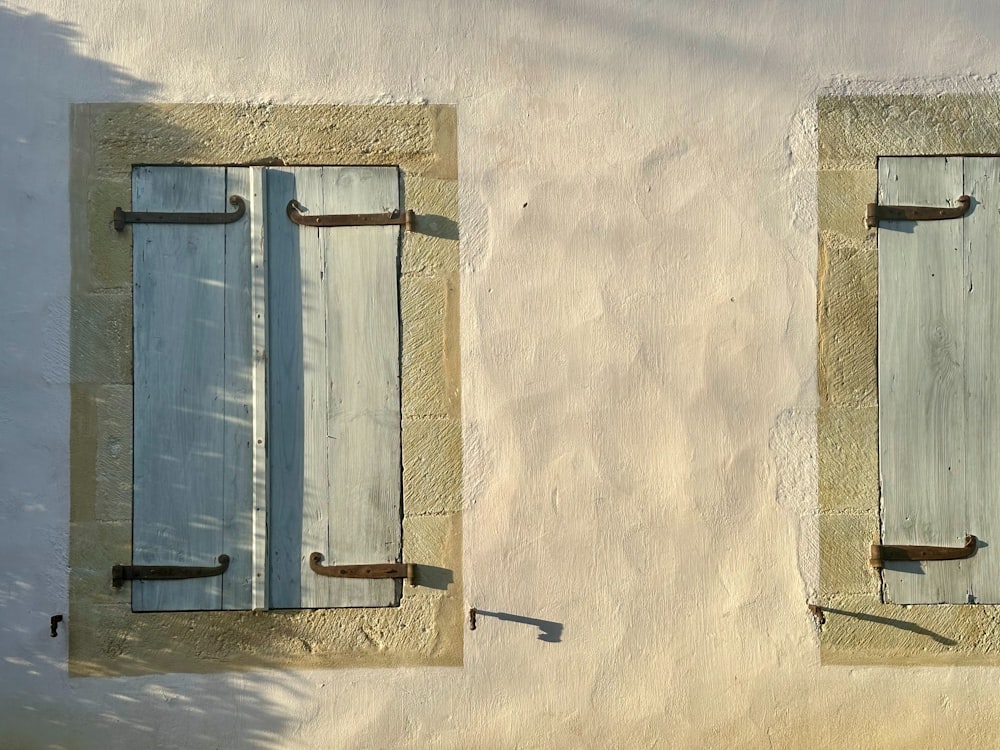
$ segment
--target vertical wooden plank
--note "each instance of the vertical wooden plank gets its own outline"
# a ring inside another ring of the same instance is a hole
[[[327,543],[327,501],[332,491],[328,474],[325,418],[327,398],[324,375],[328,369],[327,351],[324,346],[327,326],[323,283],[325,246],[329,239],[328,230],[296,227],[299,231],[298,241],[301,267],[302,376],[304,410],[303,489],[301,497],[301,539],[298,557],[300,569],[299,606],[304,608],[330,606],[324,598],[316,596],[315,591],[325,588],[325,579],[318,579],[309,567],[308,556],[311,549]],[[306,167],[295,170],[296,197],[311,212],[317,211],[315,197],[322,195],[322,167]]]
[[[329,491],[326,467],[325,399],[322,376],[326,369],[324,306],[322,292],[322,241],[320,230],[301,228],[290,221],[284,213],[289,200],[320,192],[321,168],[276,168],[267,170],[267,244],[269,251],[268,282],[269,392],[269,502],[269,555],[270,567],[269,600],[272,608],[295,608],[306,606],[300,593],[314,575],[302,550],[304,545],[316,542],[310,535],[315,528],[313,514]]]
[[[272,168],[267,174],[269,273],[269,434],[270,602],[273,607],[380,606],[397,603],[397,582],[335,579],[317,576],[308,568],[308,555],[315,550],[324,554],[327,564],[397,560],[400,546],[400,506],[397,255],[398,228],[306,228],[291,223],[284,214],[288,201],[296,197],[309,213],[381,212],[398,206],[398,176],[395,168]],[[351,413],[331,409],[331,394],[348,404]],[[342,387],[344,378],[352,380],[349,388]]]
[[[268,582],[267,547],[267,503],[268,499],[267,430],[267,253],[264,221],[266,200],[265,172],[263,168],[255,167],[250,169],[252,189],[252,209],[250,214],[252,299],[251,314],[253,353],[252,383],[253,423],[252,427],[253,505],[252,521],[253,559],[252,609],[268,609],[267,586]]]
[[[318,547],[330,565],[396,561],[400,553],[400,507],[401,503],[398,261],[399,229],[395,227],[351,227],[327,232],[325,272],[329,472],[331,488],[326,510],[316,515],[328,519],[328,548]],[[399,208],[399,180],[396,168],[324,167],[323,172],[323,213],[367,213]],[[383,606],[397,604],[400,586],[394,581],[330,580],[328,589],[316,592],[315,606]]]
[[[230,567],[222,579],[223,595],[222,609],[242,610],[251,608],[253,577],[253,479],[252,447],[253,369],[251,301],[251,220],[245,218],[237,222],[225,225],[225,309],[224,316],[225,390],[223,402],[225,438],[223,476],[223,546],[230,557]],[[246,201],[251,217],[261,212],[252,197],[251,175],[248,168],[226,168],[226,196],[239,195]]]
[[[133,225],[134,292],[134,467],[133,562],[142,564],[212,565],[226,549],[223,528],[225,487],[226,415],[225,330],[226,301],[225,230],[223,226],[187,225]],[[224,211],[226,204],[225,168],[141,167],[133,171],[133,209],[141,211]],[[222,577],[176,581],[137,581],[132,583],[133,607],[136,611],[219,609],[222,605]]]
[[[966,497],[966,425],[964,365],[966,276],[962,220],[931,222],[884,222],[878,230],[879,276],[879,382],[880,462],[883,504],[883,539],[885,543],[960,546],[968,525],[963,515]],[[919,159],[883,158],[879,160],[879,202],[885,204],[924,205],[951,205],[963,191],[962,158],[936,157]],[[968,568],[959,562],[886,564],[884,579],[887,600],[898,603],[935,603],[955,600],[955,592],[967,590]]]
[[[294,175],[287,169],[276,168],[264,170],[265,210],[265,246],[267,250],[267,399],[267,549],[268,561],[267,606],[271,608],[294,608],[299,607],[301,526],[301,495],[303,491],[303,472],[302,331],[299,290],[301,274],[297,229],[289,220],[280,221],[280,211],[295,195]]]
[[[966,337],[965,375],[967,399],[966,416],[967,475],[964,517],[956,516],[955,527],[960,533],[963,529],[957,522],[964,521],[968,533],[974,534],[986,545],[972,558],[959,564],[970,575],[966,590],[955,590],[952,600],[980,603],[1000,604],[1000,540],[994,532],[1000,532],[998,495],[1000,489],[1000,405],[998,398],[1000,363],[1000,253],[1000,158],[968,158],[964,159],[964,192],[973,197],[973,207],[966,216],[964,231],[967,280],[962,291],[966,301]]]

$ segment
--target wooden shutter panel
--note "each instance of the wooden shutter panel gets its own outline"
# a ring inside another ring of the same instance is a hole
[[[319,228],[294,225],[284,214],[289,201],[296,198],[309,214],[376,213],[399,208],[399,175],[395,167],[299,167],[266,170],[266,228],[268,267],[268,448],[269,597],[271,608],[396,605],[402,584],[394,580],[365,580],[318,577],[309,567],[309,554],[320,551],[327,565],[390,562],[399,560],[401,541],[401,503],[398,262],[399,228],[395,226]]]
[[[223,576],[185,580],[132,582],[132,604],[135,611],[245,609],[250,607],[252,559],[251,411],[251,363],[249,222],[245,219],[230,225],[142,224],[133,225],[134,413],[133,563],[143,565],[215,565],[220,553],[230,556],[229,569]],[[248,169],[185,167],[137,167],[133,172],[133,211],[220,212],[230,210],[229,194],[250,195]]]
[[[878,231],[879,299],[879,430],[884,544],[962,546],[966,534],[974,534],[985,544],[969,560],[929,562],[887,562],[883,573],[887,600],[897,603],[1000,603],[1000,541],[991,533],[998,523],[1000,483],[1000,253],[1000,159],[961,157],[894,158],[879,159],[879,204],[948,206],[962,193],[972,196],[972,209],[964,218],[931,222],[882,222]]]

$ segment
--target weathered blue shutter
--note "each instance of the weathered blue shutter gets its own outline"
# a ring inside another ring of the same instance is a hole
[[[885,562],[885,598],[896,603],[1000,603],[1000,539],[991,532],[1000,529],[1000,233],[1000,159],[960,157],[884,158],[879,159],[879,204],[953,206],[959,195],[970,194],[973,208],[962,218],[938,221],[882,222],[878,229],[879,307],[878,355],[880,468],[882,491],[883,543],[891,545],[924,545],[962,548],[966,534],[976,535],[983,544],[970,559],[927,562]]]
[[[308,228],[292,223],[285,213],[288,202],[296,198],[310,214],[380,213],[399,207],[399,172],[393,167],[230,168],[216,167],[140,167],[133,172],[133,211],[225,212],[232,193],[247,198],[247,217],[232,224],[134,224],[135,419],[133,564],[142,565],[212,566],[221,554],[229,555],[230,567],[222,577],[132,582],[133,608],[140,611],[397,605],[402,584],[393,579],[347,579],[318,576],[308,566],[311,553],[321,553],[325,565],[397,562],[401,547],[400,313],[398,291],[399,226]]]
[[[133,225],[134,413],[133,563],[143,565],[213,566],[221,553],[230,557],[229,571],[215,578],[132,582],[132,601],[135,611],[245,609],[250,607],[252,559],[251,550],[251,376],[249,222],[245,219],[229,225],[181,224],[139,224]],[[133,210],[165,212],[226,212],[229,194],[249,195],[249,171],[219,167],[136,167],[133,172]]]
[[[309,568],[310,553],[321,552],[325,565],[393,562],[399,559],[401,542],[400,509],[401,502],[398,266],[399,226],[317,228],[294,225],[285,214],[288,201],[296,198],[309,214],[379,213],[399,207],[399,175],[395,167],[301,167],[267,169],[266,239],[268,262],[268,442],[269,600],[272,608],[394,605],[399,601],[400,583],[394,580],[364,580],[320,577]]]

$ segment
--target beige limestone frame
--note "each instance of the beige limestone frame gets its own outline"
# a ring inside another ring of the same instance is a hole
[[[818,307],[818,378],[820,404],[818,427],[820,573],[819,595],[826,617],[821,636],[821,659],[825,664],[1000,664],[1000,607],[993,605],[894,605],[881,603],[879,575],[868,566],[869,546],[879,538],[878,413],[877,386],[877,234],[862,224],[866,204],[876,199],[878,156],[994,154],[1000,151],[1000,98],[993,95],[945,95],[941,96],[829,96],[818,100],[818,199],[819,221]]]
[[[266,667],[289,668],[462,664],[464,617],[461,577],[461,440],[458,283],[457,118],[454,106],[339,106],[81,104],[71,108],[71,356],[69,670],[73,676],[225,671]],[[131,560],[132,466],[132,309],[131,231],[115,232],[110,222],[115,206],[129,207],[133,164],[252,165],[398,165],[402,174],[405,207],[417,212],[415,231],[403,234],[400,284],[402,331],[403,557],[417,565],[416,587],[405,584],[401,606],[392,608],[243,612],[131,613],[129,584],[117,591],[110,586],[111,565]]]

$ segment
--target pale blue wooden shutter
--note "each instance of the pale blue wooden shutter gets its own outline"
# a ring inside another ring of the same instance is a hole
[[[927,562],[886,562],[883,574],[887,601],[898,603],[1000,603],[1000,538],[991,533],[1000,529],[1000,246],[1000,159],[963,157],[880,158],[879,163],[879,204],[953,206],[959,195],[970,194],[973,208],[962,218],[937,221],[881,222],[878,232],[879,306],[878,354],[880,467],[882,491],[883,543],[891,545],[926,545],[961,548],[967,533],[980,538],[980,549],[970,559]]]
[[[136,611],[243,609],[250,608],[252,559],[251,414],[251,364],[249,222],[245,219],[229,225],[179,224],[138,224],[133,226],[134,413],[133,563],[144,565],[213,566],[221,553],[230,557],[229,571],[215,578],[132,582],[132,605]],[[228,195],[249,195],[249,170],[218,167],[136,167],[133,172],[133,211],[222,212],[229,210]]]
[[[320,551],[326,565],[392,562],[399,560],[401,541],[401,504],[398,255],[400,229],[396,226],[318,228],[295,225],[284,215],[289,201],[296,198],[310,214],[379,213],[399,207],[399,175],[395,167],[297,167],[266,170],[266,241],[268,261],[268,444],[269,596],[271,608],[395,605],[399,600],[401,584],[392,579],[368,580],[320,577],[309,568],[309,554]]]
[[[397,562],[401,551],[401,481],[399,251],[399,226],[309,228],[293,224],[286,215],[287,202],[296,198],[310,214],[380,213],[400,207],[399,174],[394,167],[307,167],[293,168],[139,167],[133,172],[133,211],[225,212],[232,193],[247,198],[247,217],[232,224],[137,224],[133,226],[135,393],[133,563],[139,565],[212,566],[222,553],[230,557],[230,568],[219,577],[132,582],[134,610],[145,611],[398,605],[402,583],[392,579],[352,579],[320,577],[308,566],[311,553],[320,552],[326,565]]]

